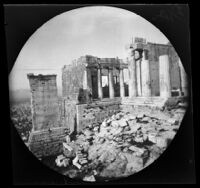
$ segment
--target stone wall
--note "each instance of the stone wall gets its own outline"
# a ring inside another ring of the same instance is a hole
[[[78,100],[79,89],[82,88],[83,88],[83,75],[85,68],[85,67],[82,63],[80,59],[79,59],[76,61],[72,62],[72,64],[67,66],[66,64],[62,69],[62,93],[63,97],[65,97],[72,100]]]
[[[57,75],[38,75],[28,74],[29,84],[30,82],[31,96],[31,101],[32,115],[33,131],[42,130],[60,126],[59,121],[60,121],[59,108],[57,91],[56,76]]]
[[[64,141],[66,134],[66,127],[61,127],[57,128],[54,128],[49,131],[47,130],[40,131],[36,131],[31,133],[29,138],[29,142],[28,146],[30,150],[35,156],[39,158],[52,155],[56,155],[62,152],[62,148],[63,148],[62,144]]]
[[[106,118],[111,116],[116,113],[120,110],[120,101],[114,101],[110,100],[112,101],[101,102],[89,104],[76,105],[77,117],[77,132],[79,132],[83,129],[88,125],[95,123],[101,122]]]
[[[148,44],[150,51],[149,56],[150,68],[151,86],[152,96],[158,96],[160,95],[159,78],[159,56],[161,55],[168,54],[170,59],[170,76],[172,89],[179,89],[180,87],[180,75],[179,71],[178,62],[179,58],[174,48],[170,45],[156,44],[152,43],[148,43]]]
[[[70,132],[73,132],[76,128],[76,101],[71,101],[65,98],[63,98],[62,105],[63,105],[62,112],[63,122],[63,126],[67,128]]]

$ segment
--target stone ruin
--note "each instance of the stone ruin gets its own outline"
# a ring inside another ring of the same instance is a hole
[[[176,109],[178,107],[187,107],[184,104],[188,95],[188,86],[186,74],[180,60],[173,47],[170,45],[147,43],[145,39],[136,38],[134,43],[130,44],[127,50],[129,55],[125,62],[118,58],[100,58],[86,55],[81,57],[71,65],[62,67],[62,99],[58,100],[56,81],[56,75],[38,75],[28,74],[32,96],[31,98],[33,129],[30,135],[29,142],[29,148],[36,156],[40,158],[53,155],[59,155],[56,161],[57,165],[67,167],[71,163],[76,167],[75,174],[84,172],[86,180],[96,175],[100,177],[119,177],[129,175],[140,170],[155,160],[158,156],[168,146],[168,141],[172,139],[178,129],[185,110]],[[124,83],[124,69],[128,69],[128,83]],[[94,172],[95,168],[103,162],[105,168]],[[102,81],[102,77],[107,78],[107,83],[103,86]],[[121,165],[120,172],[113,170],[113,168]],[[171,111],[162,112],[166,106],[169,109],[171,104]],[[66,170],[63,174],[73,173]],[[114,163],[107,161],[113,159]],[[86,164],[86,168],[80,168]]]

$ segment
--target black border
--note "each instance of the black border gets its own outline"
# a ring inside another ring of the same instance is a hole
[[[181,183],[186,184],[195,182],[194,167],[193,120],[192,113],[193,108],[192,103],[192,99],[190,96],[190,105],[186,113],[179,131],[169,147],[164,153],[156,162],[140,172],[131,177],[108,183],[109,184],[145,184],[154,183],[158,184],[169,183]],[[5,55],[6,53],[5,59],[7,63],[4,67],[8,75],[20,51],[24,44],[37,28],[50,19],[59,14],[75,8],[86,6],[87,4],[81,4],[77,5],[73,4],[69,5],[21,5],[23,6],[4,5],[3,12],[4,10],[5,42],[6,48]],[[191,80],[191,75],[190,28],[189,5],[133,5],[113,4],[113,6],[128,10],[138,14],[148,20],[163,32],[167,37],[175,48],[181,59],[188,75],[190,76],[190,82]],[[19,137],[16,131],[8,120],[7,122],[8,127],[8,134],[5,136],[10,135],[11,145],[8,152],[12,155],[5,157],[11,161],[7,163],[11,165],[11,171],[9,175],[10,181],[14,184],[36,184],[34,185],[41,184],[67,184],[66,179],[62,176],[39,163],[37,159],[30,153]],[[68,184],[76,184],[76,182],[72,180]],[[7,104],[7,111],[9,115],[9,108]],[[8,89],[7,83],[4,89]],[[88,4],[91,6],[94,4]]]

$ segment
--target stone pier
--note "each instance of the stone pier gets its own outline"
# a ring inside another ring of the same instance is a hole
[[[87,90],[91,90],[92,88],[91,78],[91,74],[90,70],[87,66],[86,64],[86,67],[84,71],[83,85],[83,89]]]
[[[188,96],[188,80],[187,75],[185,71],[181,61],[179,57],[179,65],[180,73],[181,87],[181,91],[183,96]]]
[[[56,75],[40,75],[28,74],[27,77],[28,77],[31,91],[31,100],[32,116],[32,120],[33,128],[30,134],[28,145],[29,149],[38,157],[47,156],[56,154],[62,150],[62,143],[65,135],[65,131],[66,127],[61,127],[60,122],[59,106],[58,101],[57,88],[56,79]]]
[[[129,66],[128,64],[129,68],[129,97],[132,98],[137,96],[137,85],[136,70],[136,65],[135,58],[133,54],[133,52],[134,54],[133,49],[130,49],[128,61],[130,62],[128,62]]]
[[[171,97],[171,90],[170,75],[170,71],[169,56],[167,55],[162,55],[160,56],[159,57],[159,70],[160,86],[160,97],[164,97],[167,98]]]
[[[114,96],[114,89],[113,76],[113,71],[110,67],[108,70],[108,74],[109,86],[109,96],[111,99],[114,98],[115,94]]]
[[[97,70],[97,74],[98,84],[98,98],[101,99],[103,98],[103,94],[102,85],[102,81],[101,72],[101,68],[100,66]]]
[[[142,80],[142,96],[146,97],[150,97],[151,95],[151,87],[150,72],[149,67],[148,52],[149,51],[145,50],[143,52],[143,57],[141,63]]]
[[[140,59],[136,61],[136,68],[137,82],[137,95],[140,96],[142,95],[142,91],[141,80],[141,59]]]
[[[119,71],[120,71],[120,97],[123,97],[121,98],[125,97],[125,93],[124,82],[124,75],[123,70],[121,67]]]

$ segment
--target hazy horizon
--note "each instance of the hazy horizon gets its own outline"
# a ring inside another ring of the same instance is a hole
[[[106,6],[95,6],[91,7],[85,7],[72,10],[61,14],[53,18],[44,24],[39,28],[36,31],[25,44],[17,58],[14,66],[9,76],[9,87],[11,90],[24,89],[29,89],[29,85],[27,77],[27,73],[42,74],[57,74],[57,87],[62,90],[61,69],[64,65],[72,63],[73,60],[85,55],[90,55],[100,57],[118,57],[122,59],[126,58],[125,46],[135,37],[142,37],[147,39],[147,42],[160,43],[164,44],[168,43],[168,39],[154,26],[149,22],[143,18],[133,13],[123,9]]]

